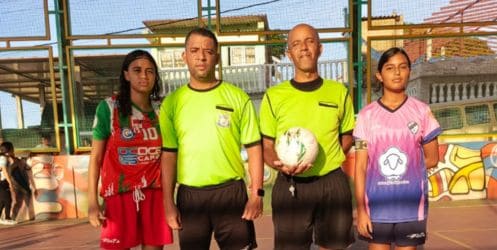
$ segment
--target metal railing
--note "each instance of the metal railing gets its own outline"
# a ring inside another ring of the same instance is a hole
[[[291,79],[294,74],[294,68],[292,63],[276,63],[272,64],[247,65],[235,66],[224,66],[222,69],[223,80],[230,82],[241,88],[249,94],[263,93],[266,89],[283,81]],[[333,79],[349,85],[347,65],[347,59],[343,60],[331,60],[318,62],[318,67],[321,77],[328,79]],[[180,69],[168,69],[159,71],[163,82],[163,88],[166,93],[172,92],[189,81],[189,72],[185,67]]]
[[[494,96],[497,97],[497,82],[480,82],[472,81],[470,82],[444,83],[437,83],[431,84],[430,89],[430,103],[441,103],[457,101],[461,101],[473,99],[485,98]]]

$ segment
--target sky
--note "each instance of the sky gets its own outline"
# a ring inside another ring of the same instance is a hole
[[[197,0],[67,0],[70,4],[72,34],[139,34],[145,32],[143,21],[185,18],[197,17]],[[223,16],[240,15],[267,15],[270,29],[288,29],[297,24],[303,22],[310,23],[318,28],[331,27],[344,27],[345,21],[344,9],[348,7],[348,0],[220,0],[220,10]],[[39,35],[44,35],[44,26],[42,13],[43,5],[41,0],[0,0],[0,37]],[[381,1],[372,1],[372,16],[390,15],[394,13],[404,15],[405,22],[412,23],[419,23],[443,6],[447,4],[450,0],[424,0],[420,1],[396,0],[385,0]],[[5,117],[14,117],[11,112],[15,112],[15,104],[10,94],[0,92],[0,108],[3,128],[12,128],[17,127],[17,120]],[[326,44],[321,59],[347,58],[346,43]],[[24,107],[26,127],[39,124],[39,108],[38,104],[26,102]],[[53,15],[50,15],[51,41],[28,42],[12,42],[12,46],[31,46],[35,44],[50,45],[54,46],[54,55],[57,56],[55,29]],[[14,51],[10,52],[0,52],[0,57],[32,57],[34,52],[25,52]],[[117,53],[114,51],[86,51],[83,53]],[[76,42],[76,44],[91,44],[95,42],[89,40]],[[53,10],[54,0],[48,0],[49,10]],[[363,4],[363,16],[367,16],[367,7]],[[0,42],[0,47],[6,47],[5,42]],[[203,0],[203,5],[207,6],[207,0]],[[216,0],[210,0],[211,4],[215,4]],[[343,35],[333,33],[334,37]]]

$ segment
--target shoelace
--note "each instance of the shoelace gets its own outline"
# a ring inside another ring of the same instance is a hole
[[[144,200],[145,199],[145,195],[141,190],[140,188],[135,188],[135,190],[133,192],[133,199],[136,204],[137,211],[139,211],[139,202]]]

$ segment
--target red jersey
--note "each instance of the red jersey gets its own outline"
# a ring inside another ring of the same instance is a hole
[[[153,188],[161,188],[160,158],[161,152],[161,140],[160,131],[158,128],[158,109],[154,106],[155,113],[149,115],[133,107],[128,126],[121,126],[119,119],[119,114],[116,102],[116,98],[113,97],[106,100],[111,112],[111,133],[107,141],[103,164],[101,168],[101,181],[102,187],[100,191],[100,196],[107,197],[136,189]]]

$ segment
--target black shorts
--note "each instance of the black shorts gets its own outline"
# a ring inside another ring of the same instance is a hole
[[[332,249],[344,249],[354,242],[352,227],[353,220],[352,213],[352,198],[348,178],[340,168],[324,176],[303,178],[295,177],[291,178],[280,173],[277,178],[272,193],[272,213],[275,232],[275,249],[309,249],[313,241],[319,246]],[[295,188],[295,197],[289,191],[292,181]]]
[[[380,223],[374,222],[372,223],[373,229],[372,235],[373,239],[366,238],[360,235],[359,236],[360,239],[365,240],[371,243],[385,244],[389,244],[393,243],[397,246],[411,246],[424,245],[426,238],[426,219],[421,221],[414,221],[398,223]]]
[[[1,182],[0,180],[0,203],[5,205],[9,204],[10,207],[10,205],[12,200],[11,198],[11,194],[8,182],[6,180],[2,180]],[[0,217],[2,212],[0,209]]]
[[[181,216],[182,228],[179,232],[179,244],[181,249],[209,249],[212,235],[213,232],[220,249],[251,249],[256,247],[255,230],[253,222],[241,218],[248,200],[246,184],[242,180],[232,181],[219,185],[200,188],[179,185],[177,196],[177,205]]]

